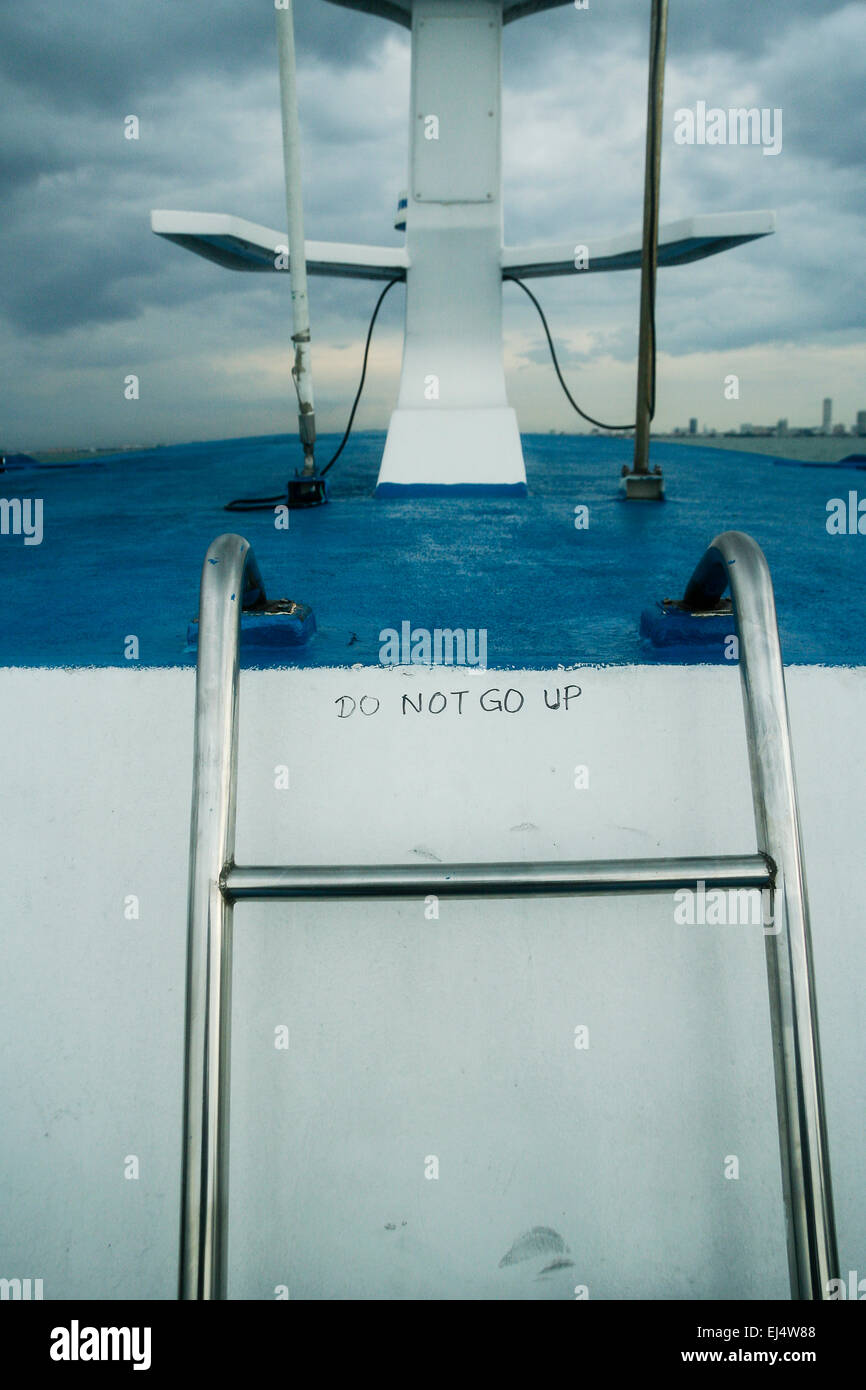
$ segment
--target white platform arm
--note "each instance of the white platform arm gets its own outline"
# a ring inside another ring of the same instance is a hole
[[[576,239],[572,242],[546,247],[503,248],[502,272],[522,278],[576,274],[600,271],[639,269],[641,262],[641,230],[612,237]],[[772,234],[775,230],[775,213],[770,211],[746,212],[696,215],[663,225],[659,229],[658,264],[662,266],[683,264],[725,251],[745,242]],[[576,247],[586,245],[590,262],[583,270],[575,267]]]
[[[277,259],[282,251],[287,261],[287,235],[232,215],[158,210],[151,213],[151,225],[153,232],[224,267],[235,270],[265,272],[278,270]],[[306,240],[307,274],[375,280],[405,279],[408,259],[404,248],[331,243]]]

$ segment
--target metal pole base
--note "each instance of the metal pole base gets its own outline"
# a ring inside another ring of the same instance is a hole
[[[628,473],[624,474],[625,494],[627,500],[664,500],[664,481],[662,476],[659,472],[642,474],[634,473]]]
[[[299,474],[288,480],[287,506],[291,509],[311,507],[321,505],[327,502],[327,485],[323,476]]]

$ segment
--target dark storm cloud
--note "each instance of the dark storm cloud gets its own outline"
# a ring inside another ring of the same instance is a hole
[[[84,109],[114,111],[119,106],[131,107],[163,92],[168,84],[200,74],[219,75],[228,87],[249,71],[272,65],[274,57],[274,11],[268,0],[88,0],[72,4],[51,0],[4,0],[0,52],[0,74],[53,109],[72,113]],[[298,49],[335,69],[361,59],[381,41],[381,22],[313,0],[299,0],[294,9]]]
[[[752,61],[771,55],[790,30],[845,9],[859,0],[786,0],[778,5],[771,0],[673,0],[669,7],[668,54],[687,58],[702,54],[727,54]],[[505,27],[505,58],[515,60],[514,85],[532,85],[537,78],[535,64],[543,62],[552,42],[567,46],[576,58],[586,59],[591,55],[610,63],[614,75],[617,57],[624,49],[646,59],[648,53],[650,0],[591,0],[588,10],[576,11],[570,3],[527,22],[519,21]],[[580,79],[575,69],[575,86],[579,88]]]

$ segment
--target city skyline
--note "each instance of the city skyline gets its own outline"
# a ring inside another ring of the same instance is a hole
[[[736,428],[721,430],[705,422],[700,429],[698,417],[691,417],[687,430],[680,426],[674,427],[672,434],[687,434],[692,436],[706,433],[727,435],[791,437],[825,437],[829,436],[846,437],[866,437],[866,409],[857,410],[854,421],[849,425],[842,421],[833,422],[833,399],[825,396],[822,400],[822,417],[820,425],[791,425],[788,417],[780,417],[774,425],[755,424],[743,420]]]

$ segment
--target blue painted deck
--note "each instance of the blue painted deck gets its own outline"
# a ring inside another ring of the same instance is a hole
[[[135,633],[143,666],[184,666],[196,659],[186,646],[187,623],[196,615],[200,568],[208,543],[222,531],[238,531],[252,541],[270,597],[289,597],[313,606],[319,630],[305,652],[285,658],[300,667],[379,664],[379,632],[408,620],[414,627],[487,629],[488,666],[549,668],[560,665],[708,660],[701,650],[658,651],[640,637],[640,613],[664,597],[679,597],[706,544],[722,529],[745,529],[764,547],[774,578],[786,663],[866,665],[866,536],[827,534],[827,500],[857,491],[866,497],[866,473],[836,466],[779,466],[771,457],[655,442],[651,458],[665,470],[666,503],[625,503],[619,495],[619,469],[632,458],[630,440],[526,435],[524,441],[530,496],[524,500],[448,497],[376,500],[372,495],[385,435],[371,432],[354,437],[330,474],[331,502],[322,508],[292,512],[289,531],[276,531],[272,513],[226,514],[222,504],[234,496],[277,492],[298,462],[298,445],[290,436],[168,447],[73,465],[19,469],[0,474],[0,496],[44,499],[43,544],[26,546],[20,537],[0,535],[0,580],[4,599],[0,638],[0,664],[7,666],[125,666],[124,639]],[[589,529],[574,528],[574,507],[589,506]],[[327,459],[331,439],[321,439],[318,454]],[[260,650],[244,664],[263,664]]]

